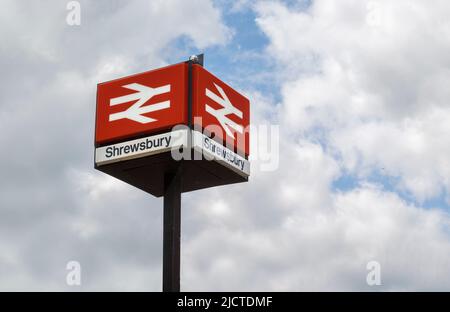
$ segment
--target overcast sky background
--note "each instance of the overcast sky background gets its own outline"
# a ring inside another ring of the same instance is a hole
[[[277,171],[263,172],[258,161],[253,162],[250,182],[184,194],[182,216],[182,290],[190,291],[419,290],[450,290],[450,18],[450,1],[396,0],[234,1],[181,0],[177,1],[81,0],[81,26],[67,26],[67,1],[0,0],[0,272],[0,290],[125,290],[160,291],[162,273],[162,201],[93,169],[93,145],[96,83],[184,60],[193,53],[205,52],[205,67],[250,97],[252,124],[280,124],[280,165]],[[66,263],[72,259],[81,262],[82,286],[66,286]],[[380,262],[382,286],[368,286],[366,264],[373,260]]]

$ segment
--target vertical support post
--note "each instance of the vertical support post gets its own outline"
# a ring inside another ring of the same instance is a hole
[[[181,225],[181,204],[182,182],[182,173],[183,167],[182,161],[174,172],[167,172],[164,177],[164,185],[163,240],[163,292],[180,292],[180,247]],[[193,70],[193,64],[199,64],[203,67],[203,54],[193,56],[189,59],[188,64],[188,125],[191,129],[193,124],[192,115],[193,96],[192,92],[193,80],[192,74]]]
[[[182,166],[180,164],[175,172],[170,173],[166,173],[164,180],[165,189],[164,193],[163,232],[163,292],[180,292],[180,244],[181,222],[181,202],[182,180]]]
[[[204,53],[196,55],[192,55],[187,62],[188,64],[188,127],[193,130],[193,118],[192,114],[193,98],[193,65],[196,64],[203,66],[204,62]]]
[[[188,63],[188,107],[187,112],[188,110],[188,127],[191,129],[193,129],[192,108],[193,104],[193,92],[192,88],[193,82],[193,66],[194,62],[191,60],[189,60]]]

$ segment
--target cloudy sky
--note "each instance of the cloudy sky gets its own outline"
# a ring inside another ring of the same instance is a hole
[[[162,201],[93,169],[93,144],[96,83],[184,60],[193,53],[205,52],[205,67],[251,98],[251,118],[254,125],[279,125],[279,167],[268,171],[262,157],[255,157],[249,183],[208,189],[183,195],[182,226],[182,290],[195,291],[416,290],[450,290],[450,39],[450,2],[446,0],[315,0],[281,1],[133,0],[81,0],[81,26],[71,26],[66,23],[68,1],[0,0],[0,202],[0,290],[124,290],[157,291],[161,290],[162,232]],[[82,268],[82,286],[66,285],[67,262],[77,260]],[[367,264],[374,261],[380,264],[381,285],[367,285]],[[263,145],[265,136],[252,136],[252,151]]]

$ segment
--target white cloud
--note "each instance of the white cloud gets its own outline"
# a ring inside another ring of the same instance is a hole
[[[433,83],[420,76],[438,77],[441,82],[448,78],[445,71],[441,71],[447,57],[442,50],[446,43],[423,47],[419,43],[429,37],[424,32],[419,39],[410,40],[419,24],[435,15],[428,7],[422,12],[414,10],[397,25],[384,25],[387,30],[373,29],[371,12],[373,4],[361,1],[334,2],[317,0],[308,11],[295,10],[279,3],[263,2],[257,5],[258,23],[271,41],[267,52],[278,57],[282,99],[276,109],[261,96],[254,95],[252,105],[257,108],[253,123],[279,122],[282,130],[280,169],[274,173],[254,172],[244,192],[239,192],[241,186],[229,186],[210,193],[209,198],[226,198],[231,208],[226,218],[210,220],[201,212],[210,209],[211,202],[202,200],[203,194],[190,194],[188,200],[196,203],[187,220],[189,236],[184,240],[184,279],[187,290],[378,290],[437,290],[448,289],[450,242],[448,234],[450,217],[440,206],[433,210],[420,208],[421,201],[438,196],[441,190],[448,189],[448,138],[446,90],[434,88],[429,100],[425,100],[428,91],[414,93],[415,89],[428,90]],[[433,68],[407,66],[408,61],[414,64],[417,54],[409,56],[407,48],[414,49],[415,45],[426,54],[434,48],[442,58],[432,60]],[[366,284],[366,264],[373,259],[381,264],[382,286],[372,288]],[[371,173],[382,171],[381,175],[400,178],[395,189],[387,190],[380,185],[367,182]],[[347,171],[356,176],[358,186],[347,191],[333,190],[333,182]],[[410,10],[406,2],[387,3],[380,0],[378,8],[395,11]],[[414,194],[417,204],[408,203],[396,192],[405,190]],[[441,1],[439,10],[450,8]],[[404,43],[396,47],[397,37]],[[267,119],[269,110],[273,115]],[[198,276],[204,277],[200,283]]]
[[[450,143],[450,129],[447,122],[450,115],[449,91],[450,74],[448,70],[450,45],[449,35],[450,23],[446,17],[450,12],[450,7],[446,1],[437,1],[431,5],[418,1],[370,1],[348,0],[342,1],[316,0],[307,11],[291,10],[283,4],[271,2],[261,2],[257,7],[259,15],[257,22],[270,39],[269,52],[278,56],[281,61],[280,69],[285,80],[282,90],[283,101],[281,122],[289,126],[292,132],[298,131],[311,137],[320,137],[341,155],[344,164],[351,174],[359,175],[364,172],[383,169],[385,175],[400,178],[399,187],[412,193],[419,202],[439,196],[442,191],[449,192],[450,159],[446,157]]]
[[[315,203],[320,207],[313,212],[307,209],[312,203],[303,200],[308,189],[299,187],[297,197],[289,202],[283,201],[255,204],[255,195],[277,190],[268,186],[257,194],[251,186],[252,193],[244,196],[244,205],[233,207],[234,218],[225,222],[201,218],[209,226],[196,228],[196,235],[183,239],[183,278],[185,290],[221,290],[316,291],[375,290],[431,290],[448,289],[450,285],[446,277],[450,272],[448,261],[450,246],[445,230],[449,227],[449,218],[438,210],[426,211],[407,204],[395,194],[384,191],[373,185],[365,185],[349,192],[335,194],[328,209],[319,209],[323,203]],[[383,285],[373,289],[366,284],[366,264],[373,260],[380,262]],[[271,221],[271,226],[254,227],[261,223],[259,214],[279,215]],[[196,208],[200,210],[211,209],[206,203]],[[230,197],[232,192],[224,189],[224,197]],[[261,195],[266,201],[269,196]],[[317,197],[323,194],[316,192]]]
[[[272,172],[258,171],[258,161],[254,161],[250,182],[183,194],[182,290],[449,290],[450,218],[443,209],[422,209],[419,202],[437,196],[441,190],[449,190],[449,106],[447,102],[449,29],[446,17],[450,7],[445,1],[438,1],[432,6],[420,1],[338,1],[316,0],[308,11],[303,10],[304,0],[293,6],[264,1],[256,5],[257,22],[270,41],[267,53],[277,56],[281,101],[275,105],[272,96],[261,91],[245,92],[252,100],[252,121],[256,124],[280,124],[280,168]],[[0,134],[0,144],[10,149],[1,155],[0,206],[0,290],[72,290],[65,285],[65,266],[68,260],[79,260],[83,269],[82,290],[160,290],[161,278],[162,201],[95,171],[92,166],[95,83],[167,62],[163,51],[180,37],[188,37],[197,48],[228,43],[231,30],[221,22],[221,12],[208,1],[82,1],[82,25],[77,29],[65,25],[65,3],[48,2],[44,5],[8,0],[0,14],[0,33],[5,43],[0,48],[0,64],[9,75],[3,75],[0,99]],[[380,262],[383,285],[377,288],[366,285],[366,264],[373,260]],[[389,190],[367,180],[371,173],[381,171],[399,179],[395,189]],[[346,172],[358,178],[356,187],[344,191],[336,190],[332,184]],[[415,195],[416,203],[407,203],[397,192],[406,190]],[[247,0],[236,4],[237,10],[249,8]]]
[[[226,44],[231,35],[229,28],[222,23],[220,12],[210,1],[81,1],[81,25],[71,27],[66,24],[66,1],[53,1],[37,2],[4,0],[0,12],[0,65],[2,69],[0,103],[0,145],[9,152],[0,154],[0,255],[0,290],[74,290],[65,284],[66,264],[70,259],[80,261],[84,274],[82,290],[107,290],[160,290],[161,217],[160,200],[150,199],[141,192],[93,170],[93,142],[96,83],[167,63],[165,50],[181,38],[187,38],[190,45],[200,49],[214,45]],[[133,276],[134,283],[123,282],[128,277]]]

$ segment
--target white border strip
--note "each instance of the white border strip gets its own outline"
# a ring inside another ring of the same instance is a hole
[[[203,154],[207,160],[214,160],[231,169],[242,176],[247,177],[250,175],[250,162],[244,158],[233,151],[216,142],[216,141],[197,131],[192,131],[192,141],[194,149]]]
[[[176,130],[170,132],[133,140],[96,148],[95,153],[95,163],[99,166],[121,161],[138,158],[161,153],[169,151],[173,148],[178,148],[182,146],[187,146],[188,142],[187,133],[188,135],[188,130]]]
[[[183,129],[133,140],[96,148],[95,153],[95,163],[99,166],[113,163],[147,156],[166,152],[172,149],[184,146],[188,146],[188,129]],[[216,161],[234,171],[244,177],[250,176],[250,162],[238,154],[198,131],[192,131],[192,145],[195,150],[203,155],[205,159],[212,161]]]

